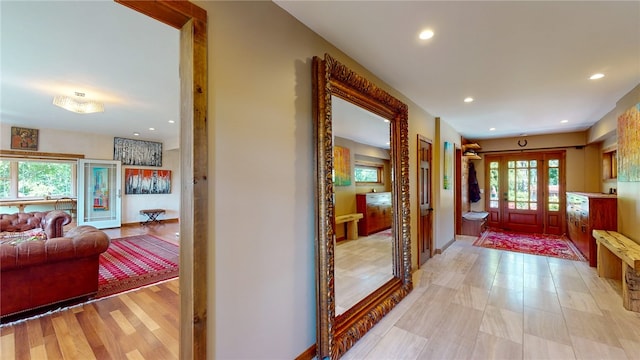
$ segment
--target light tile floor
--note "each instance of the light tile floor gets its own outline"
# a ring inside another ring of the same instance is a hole
[[[598,278],[595,268],[590,268],[587,263],[476,247],[472,245],[474,237],[461,237],[447,250],[431,259],[420,269],[414,273],[414,290],[351,349],[344,355],[343,359],[575,359],[640,359],[640,313],[626,311],[622,305],[620,282]]]

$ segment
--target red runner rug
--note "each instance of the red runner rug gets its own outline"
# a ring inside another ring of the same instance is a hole
[[[96,298],[104,297],[139,287],[152,284],[160,281],[177,277],[179,273],[179,247],[173,244],[152,235],[138,235],[124,238],[112,239],[109,248],[100,257],[98,292]]]
[[[482,247],[537,255],[554,257],[578,261],[586,261],[582,255],[566,236],[551,235],[545,234],[535,234],[521,233],[497,229],[489,229],[482,234],[479,239],[475,241],[473,245]]]

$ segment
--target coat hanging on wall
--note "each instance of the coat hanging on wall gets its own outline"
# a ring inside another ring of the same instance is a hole
[[[469,197],[470,201],[474,203],[480,201],[481,197],[480,191],[477,179],[476,170],[475,172],[474,164],[470,162],[469,165],[469,174],[468,179]]]

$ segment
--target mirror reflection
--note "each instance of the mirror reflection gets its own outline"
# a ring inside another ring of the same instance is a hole
[[[390,124],[388,120],[359,107],[336,96],[332,96],[334,163],[333,169],[336,243],[335,252],[335,289],[336,315],[340,315],[393,278],[392,233],[391,159],[390,150]]]

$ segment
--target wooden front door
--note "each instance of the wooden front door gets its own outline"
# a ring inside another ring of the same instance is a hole
[[[432,152],[432,145],[431,141],[419,135],[418,140],[418,194],[419,206],[418,235],[418,260],[420,265],[424,264],[433,254],[433,219],[432,215],[433,211],[432,204],[431,181],[432,174],[431,170]]]
[[[486,207],[489,213],[488,226],[510,230],[533,233],[539,233],[562,234],[564,221],[564,200],[561,195],[564,191],[564,151],[560,152],[545,152],[492,155],[485,156],[486,170],[486,190],[488,194]]]

